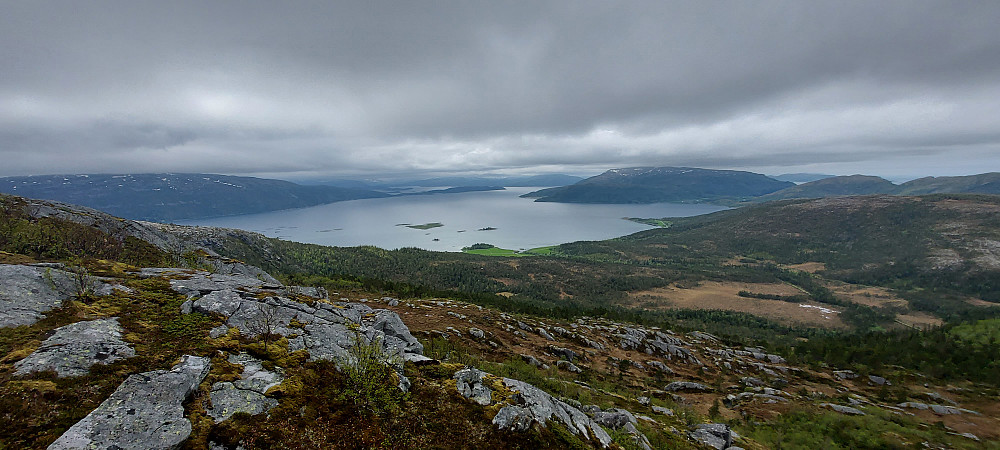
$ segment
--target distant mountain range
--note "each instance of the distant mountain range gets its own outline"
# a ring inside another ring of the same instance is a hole
[[[879,194],[914,195],[945,193],[965,193],[1000,194],[1000,172],[966,176],[920,178],[897,185],[881,177],[864,175],[832,176],[817,174],[786,174],[783,181],[752,172],[678,167],[637,167],[611,170],[568,186],[544,189],[523,195],[541,202],[586,203],[619,203],[623,204],[669,202],[714,203],[732,205],[790,199]],[[810,179],[814,180],[798,184],[792,181]]]
[[[880,194],[907,195],[917,195],[947,193],[965,193],[1000,194],[1000,173],[995,172],[966,176],[938,177],[927,177],[913,180],[897,185],[880,177],[860,175],[842,176],[821,179],[791,187],[753,199],[754,202],[763,202],[775,200],[799,198],[819,198],[837,196]]]
[[[790,173],[772,176],[770,177],[780,181],[788,181],[798,183],[803,183],[820,180],[826,178],[834,177],[835,175],[812,173]]]
[[[325,186],[305,186],[279,180],[209,174],[184,174],[163,173],[157,174],[105,175],[61,175],[0,178],[0,192],[35,198],[60,201],[92,207],[118,216],[137,220],[166,221],[256,213],[309,206],[354,199],[386,197],[385,193],[367,190]]]
[[[583,180],[572,185],[535,191],[523,196],[542,202],[588,203],[634,203],[742,201],[795,186],[793,182],[776,180],[760,174],[742,171],[705,169],[682,167],[638,167],[609,170],[600,175]]]

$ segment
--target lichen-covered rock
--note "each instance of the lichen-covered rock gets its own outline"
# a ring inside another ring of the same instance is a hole
[[[226,318],[225,329],[237,328],[242,336],[253,338],[263,333],[274,334],[287,337],[289,351],[308,350],[310,360],[331,360],[341,364],[355,364],[349,350],[360,338],[365,344],[379,345],[386,361],[400,374],[400,387],[405,390],[410,382],[402,376],[403,363],[407,361],[427,361],[422,357],[423,347],[395,312],[383,309],[375,309],[360,303],[344,303],[332,304],[325,301],[326,291],[295,287],[271,286],[260,280],[245,276],[227,275],[221,276],[195,271],[169,272],[180,269],[145,269],[146,275],[163,274],[175,274],[170,284],[173,289],[191,298],[181,306],[182,313],[197,312],[212,315],[220,315]],[[221,336],[223,329],[212,329],[212,335]],[[309,297],[310,293],[321,297]]]
[[[198,386],[210,370],[210,359],[201,357],[183,356],[182,361],[169,370],[157,370],[129,376],[101,405],[69,429],[48,448],[53,449],[174,449],[179,447],[191,434],[191,423],[184,416],[183,402]]]
[[[484,383],[485,373],[476,369],[464,369],[453,374],[456,381],[456,387],[459,393],[464,397],[484,406],[492,404],[492,389]]]
[[[73,292],[72,282],[68,273],[51,267],[0,264],[0,327],[12,327],[32,324],[44,317],[44,313],[60,306],[64,300],[70,297]]]
[[[566,426],[570,431],[586,440],[594,439],[606,448],[611,442],[611,438],[598,424],[580,410],[557,399],[534,386],[524,382],[503,377],[500,381],[505,392],[497,397],[502,398],[499,411],[491,422],[500,429],[516,431],[527,431],[535,422],[544,427],[548,420],[556,420]],[[455,373],[456,381],[461,380],[456,386],[460,393],[467,398],[477,397],[477,403],[488,406],[497,404],[492,395],[492,390],[488,384],[497,377],[477,369],[463,369]],[[490,390],[490,403],[484,403],[487,397],[486,389]]]
[[[117,318],[110,318],[73,323],[56,329],[53,335],[44,341],[39,348],[25,358],[15,364],[16,370],[15,374],[20,375],[47,370],[53,370],[61,377],[86,375],[94,364],[107,364],[114,361],[135,356],[135,350],[122,340],[122,330]]]
[[[212,385],[210,396],[212,407],[207,410],[208,415],[214,418],[217,423],[228,419],[235,413],[242,412],[254,415],[268,411],[278,405],[278,400],[266,396],[267,389],[280,384],[284,379],[279,367],[274,371],[264,370],[260,360],[244,353],[237,355],[230,355],[228,359],[230,363],[237,364],[243,366],[243,371],[239,380],[232,382],[219,382]]]
[[[215,291],[226,290],[237,290],[254,291],[263,287],[280,288],[281,284],[275,281],[271,282],[260,278],[243,274],[231,274],[211,273],[179,268],[143,268],[139,275],[143,277],[168,276],[173,290],[189,297],[205,295]]]

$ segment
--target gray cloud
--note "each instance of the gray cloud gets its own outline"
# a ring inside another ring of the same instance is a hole
[[[357,176],[383,173],[476,171],[519,172],[558,170],[585,173],[607,168],[640,165],[689,165],[776,171],[816,170],[917,175],[996,170],[1000,138],[1000,4],[989,2],[854,1],[818,2],[366,2],[78,2],[9,2],[0,22],[0,126],[0,175],[79,172],[198,171],[296,176],[328,173]]]

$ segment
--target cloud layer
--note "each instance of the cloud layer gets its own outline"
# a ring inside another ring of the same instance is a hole
[[[778,172],[806,170],[895,176],[973,173],[1000,169],[1000,2],[862,2],[481,2],[246,2],[32,2],[6,2],[0,21],[0,161],[0,176],[48,173],[194,171],[298,177],[310,175],[368,176],[387,173],[476,171],[531,172],[557,170],[586,173],[613,167],[644,165],[685,165]]]

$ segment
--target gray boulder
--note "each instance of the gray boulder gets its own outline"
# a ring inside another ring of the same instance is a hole
[[[646,436],[639,431],[633,423],[628,423],[623,426],[623,430],[629,435],[628,438],[632,444],[644,450],[652,450],[650,442]]]
[[[114,361],[135,356],[135,350],[122,340],[122,330],[117,317],[73,323],[56,329],[53,335],[44,341],[39,348],[25,358],[15,364],[16,370],[15,374],[20,375],[47,370],[54,370],[59,377],[86,375],[94,364],[107,364]]]
[[[572,362],[577,360],[579,356],[576,352],[568,348],[552,345],[547,346],[547,351],[558,358],[566,360]]]
[[[182,404],[198,386],[210,370],[210,359],[187,355],[170,370],[157,370],[129,376],[105,401],[83,419],[74,425],[47,448],[51,450],[93,448],[108,449],[177,449],[191,434],[191,423],[185,418]]]
[[[621,428],[630,423],[634,425],[637,421],[634,415],[630,412],[626,410],[617,408],[613,408],[608,410],[595,412],[592,416],[594,421],[606,427],[617,429]]]
[[[544,370],[549,368],[549,366],[543,363],[532,355],[520,354],[520,357],[527,363],[535,367],[540,368]]]
[[[582,373],[582,369],[570,362],[565,360],[561,360],[556,362],[556,366],[561,369],[566,370],[572,373]]]
[[[586,440],[595,439],[604,447],[610,446],[611,437],[595,422],[580,410],[557,399],[534,386],[524,382],[507,378],[501,378],[501,385],[510,392],[505,398],[492,422],[497,427],[504,430],[527,431],[535,422],[544,427],[548,420],[557,420],[573,433]],[[477,369],[464,369],[454,374],[460,394],[485,406],[497,405],[492,399],[492,389],[487,385],[494,376]],[[488,389],[490,402],[486,403]]]
[[[688,435],[691,439],[697,442],[711,447],[720,450],[726,449],[732,446],[733,435],[728,425],[714,423],[712,424],[705,424],[699,425],[691,432]]]
[[[657,371],[661,373],[668,374],[674,374],[673,370],[671,369],[663,363],[659,361],[647,361],[646,364],[651,367]]]
[[[857,378],[858,374],[850,370],[838,370],[832,372],[835,378],[843,380],[848,380]]]
[[[551,341],[555,341],[555,338],[543,328],[539,327],[536,331],[541,336],[547,340]]]
[[[237,355],[231,355],[228,359],[230,363],[238,364],[244,367],[240,380],[233,382],[220,382],[213,384],[210,395],[212,407],[207,410],[208,415],[214,418],[217,423],[229,419],[234,413],[241,412],[256,415],[270,410],[278,404],[277,400],[266,396],[267,390],[280,384],[284,379],[280,368],[273,372],[263,369],[261,361],[245,353]]]
[[[882,377],[873,375],[869,375],[869,380],[870,384],[875,385],[881,386],[882,385],[887,385],[891,386],[893,384],[886,379]]]
[[[652,410],[656,413],[665,415],[670,416],[674,416],[675,414],[672,409],[667,408],[655,405],[652,405]]]

